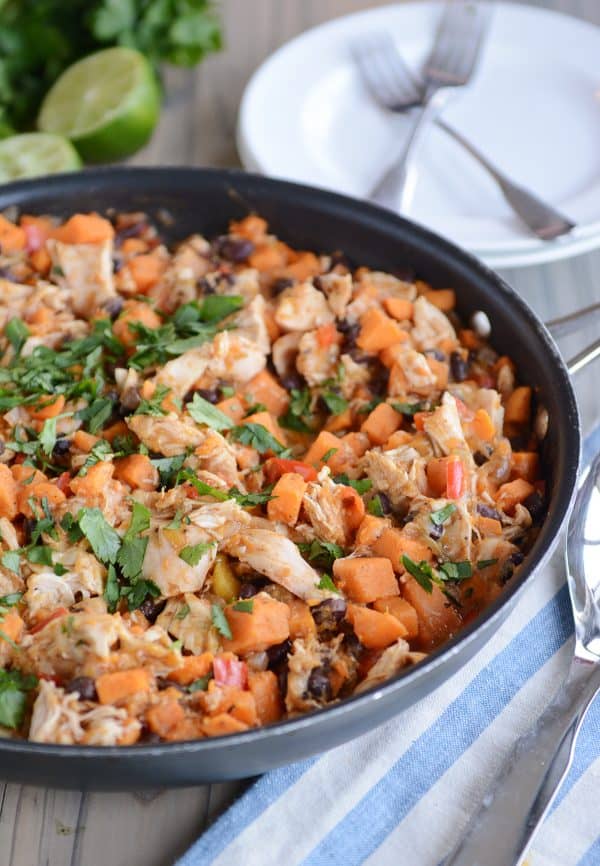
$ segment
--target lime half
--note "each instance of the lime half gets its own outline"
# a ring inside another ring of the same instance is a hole
[[[147,142],[158,120],[160,105],[160,92],[154,71],[145,56],[136,50],[123,47],[114,47],[87,56],[66,69],[54,84],[44,99],[38,118],[38,128],[46,132],[59,134],[69,138],[86,161],[101,162],[121,159],[135,152]]]
[[[60,136],[46,133],[27,133],[11,136],[0,140],[0,183],[34,176],[75,170],[81,167],[81,159],[72,144],[66,139]]]

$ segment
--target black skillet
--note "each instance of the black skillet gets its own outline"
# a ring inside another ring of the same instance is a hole
[[[521,590],[545,561],[567,514],[575,488],[580,450],[580,425],[574,393],[565,364],[544,326],[521,298],[481,262],[431,232],[378,207],[324,191],[234,171],[176,168],[122,168],[97,170],[16,183],[0,188],[0,210],[15,205],[23,212],[67,216],[76,211],[145,211],[154,216],[166,210],[174,220],[163,229],[167,237],[178,240],[195,231],[208,236],[225,231],[229,220],[256,211],[267,219],[273,231],[293,246],[325,252],[343,249],[354,263],[390,271],[409,270],[437,287],[453,287],[457,290],[458,310],[465,318],[476,309],[486,310],[493,327],[492,342],[496,349],[513,357],[522,379],[536,388],[540,402],[548,408],[550,421],[543,457],[549,492],[548,515],[531,552],[500,598],[457,636],[421,663],[372,692],[344,700],[325,710],[241,734],[173,744],[120,747],[54,746],[0,738],[0,776],[5,780],[67,788],[116,789],[189,785],[254,775],[338,745],[396,716],[402,726],[402,712],[450,677],[490,639],[511,610]]]

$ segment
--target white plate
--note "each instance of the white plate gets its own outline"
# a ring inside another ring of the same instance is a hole
[[[493,181],[461,148],[437,128],[430,129],[419,153],[419,181],[409,216],[472,251],[494,266],[522,266],[570,256],[600,247],[600,29],[565,15],[526,6],[498,3],[476,78],[448,107],[445,116],[512,177],[557,206],[578,225],[571,235],[553,242],[542,242],[526,231],[504,201]],[[244,166],[249,169],[363,197],[396,148],[407,121],[403,116],[393,116],[376,106],[366,93],[351,60],[349,45],[367,31],[389,30],[408,62],[415,67],[425,59],[434,36],[442,4],[427,2],[387,6],[340,18],[307,32],[283,46],[255,72],[244,93],[238,120],[238,145]]]

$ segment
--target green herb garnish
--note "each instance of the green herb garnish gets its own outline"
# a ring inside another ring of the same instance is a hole
[[[431,521],[437,526],[439,526],[446,522],[451,515],[457,510],[455,505],[452,503],[448,503],[447,505],[437,511],[431,512],[430,517]]]
[[[211,606],[211,616],[213,625],[219,634],[227,639],[232,639],[233,636],[227,619],[221,607],[214,602]]]

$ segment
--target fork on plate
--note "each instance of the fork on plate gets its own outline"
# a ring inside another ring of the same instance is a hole
[[[479,20],[478,26],[469,18],[463,31],[464,16],[467,8],[479,10],[479,6],[462,2],[447,5],[442,18],[435,46],[425,68],[425,77],[420,79],[407,67],[391,36],[384,32],[372,32],[353,44],[352,52],[362,78],[373,99],[384,108],[393,112],[405,112],[418,106],[424,108],[408,139],[400,156],[388,170],[369,196],[379,203],[394,209],[407,210],[414,185],[413,156],[425,125],[432,120],[466,149],[494,178],[508,203],[530,230],[542,240],[552,240],[571,231],[576,224],[531,192],[510,179],[473,145],[468,139],[442,119],[439,114],[456,88],[467,82],[475,65],[487,19]],[[489,16],[487,3],[483,10]]]

